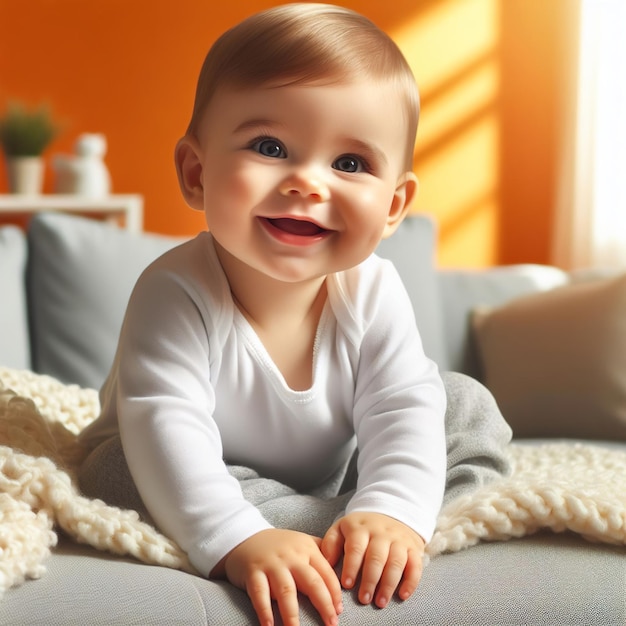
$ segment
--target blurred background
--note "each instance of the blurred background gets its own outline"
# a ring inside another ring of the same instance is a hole
[[[590,169],[576,157],[584,134],[597,139],[597,127],[579,129],[582,106],[578,95],[584,75],[585,24],[608,28],[617,23],[623,39],[626,1],[594,2],[608,8],[600,18],[586,15],[588,0],[340,0],[336,3],[352,8],[371,18],[395,39],[411,64],[421,89],[422,109],[414,166],[422,187],[413,210],[433,215],[439,229],[439,266],[476,267],[525,262],[558,264],[567,268],[606,261],[589,256],[590,212],[595,212],[588,187],[580,191],[580,173]],[[173,150],[189,119],[198,72],[208,48],[220,33],[249,14],[282,2],[251,0],[214,3],[207,0],[0,0],[0,113],[13,99],[32,105],[49,104],[62,130],[45,154],[71,151],[77,135],[86,132],[104,133],[108,141],[107,161],[114,193],[141,193],[145,200],[145,230],[191,236],[204,227],[203,217],[186,207],[179,194],[173,163]],[[618,212],[607,220],[609,235],[626,228],[621,220],[626,212],[623,191],[608,202]],[[614,125],[609,135],[622,156],[621,169],[626,158]],[[601,244],[619,255],[626,247],[620,241]],[[7,193],[4,168],[0,168],[0,193]],[[46,191],[52,191],[51,168],[47,168]],[[593,32],[592,47],[607,39]],[[598,82],[597,66],[586,70]],[[582,154],[589,159],[589,147],[583,146]],[[599,63],[596,52],[587,56]]]

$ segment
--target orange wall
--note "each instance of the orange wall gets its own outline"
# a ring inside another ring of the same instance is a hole
[[[389,0],[345,0],[340,3],[365,13],[396,39],[412,65],[422,89],[423,104],[415,166],[422,187],[415,209],[435,215],[440,229],[439,264],[450,266],[483,266],[497,263],[548,262],[556,182],[564,76],[569,64],[568,50],[573,34],[575,0]],[[280,3],[260,0],[214,3],[203,0],[153,1],[147,0],[0,0],[0,111],[11,98],[31,103],[50,102],[64,129],[47,153],[68,152],[80,132],[104,132],[109,144],[107,159],[115,192],[144,194],[146,230],[176,234],[191,234],[204,227],[203,218],[186,207],[179,196],[172,160],[174,145],[185,127],[190,113],[197,74],[208,47],[224,29],[254,11]],[[4,170],[0,167],[0,192],[7,191]],[[52,173],[48,167],[46,189],[52,190]]]

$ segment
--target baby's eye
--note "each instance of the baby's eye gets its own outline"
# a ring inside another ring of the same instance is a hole
[[[277,140],[269,138],[263,138],[254,141],[251,145],[251,148],[264,156],[272,158],[286,158],[287,155],[281,143]]]
[[[332,165],[333,168],[343,172],[352,173],[356,173],[368,171],[368,167],[364,160],[359,157],[352,155],[343,155],[338,158],[335,161]]]

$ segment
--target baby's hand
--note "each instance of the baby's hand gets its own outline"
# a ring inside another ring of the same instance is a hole
[[[375,513],[356,512],[339,519],[327,532],[322,542],[322,552],[332,566],[336,565],[343,553],[344,560],[341,578],[342,585],[348,589],[352,588],[361,569],[361,582],[358,595],[359,601],[364,604],[369,604],[373,599],[379,608],[383,608],[388,604],[397,588],[400,599],[405,600],[411,596],[419,584],[422,572],[422,562],[425,544],[421,536],[404,524],[388,516]]]
[[[342,609],[342,590],[336,574],[320,550],[321,540],[303,533],[288,530],[270,529],[260,532],[246,540],[230,552],[223,560],[224,572],[231,583],[247,592],[262,626],[272,626],[274,622],[271,599],[276,599],[284,626],[299,626],[298,591],[307,596],[320,615],[325,625],[332,626],[338,624],[338,616]]]

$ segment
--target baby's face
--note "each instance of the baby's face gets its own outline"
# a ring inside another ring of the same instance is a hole
[[[280,281],[295,282],[316,278],[357,265],[374,251],[381,238],[396,229],[391,216],[404,209],[407,192],[411,196],[415,188],[415,178],[403,169],[407,129],[401,103],[392,85],[367,82],[331,85],[321,84],[218,91],[204,116],[199,138],[205,212],[208,225],[223,254],[229,254],[253,269]]]

